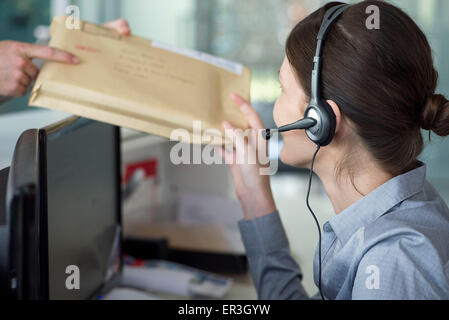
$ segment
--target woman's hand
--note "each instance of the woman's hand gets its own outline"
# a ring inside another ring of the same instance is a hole
[[[234,148],[218,147],[216,149],[229,164],[232,175],[237,196],[241,203],[246,220],[249,220],[267,215],[275,211],[276,207],[273,198],[270,185],[269,176],[260,173],[269,165],[267,155],[267,142],[262,137],[261,132],[264,127],[262,122],[259,116],[253,107],[239,95],[234,94],[230,95],[233,101],[241,110],[248,120],[249,126],[247,138],[241,130],[237,130],[228,122],[223,122],[223,126],[226,136],[230,141],[234,141]],[[266,165],[260,164],[260,156],[261,152],[267,163]]]

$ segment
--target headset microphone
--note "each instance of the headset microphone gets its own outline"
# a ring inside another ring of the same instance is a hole
[[[277,129],[268,129],[264,130],[263,135],[264,139],[268,140],[271,139],[273,133],[278,132],[285,132],[293,130],[302,130],[309,129],[313,127],[317,124],[317,120],[316,120],[312,118],[306,118],[298,121],[292,124],[286,125],[281,127]]]

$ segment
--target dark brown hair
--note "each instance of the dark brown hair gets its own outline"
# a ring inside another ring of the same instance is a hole
[[[363,1],[348,8],[330,30],[323,48],[322,81],[321,85],[323,98],[335,101],[340,108],[343,116],[350,121],[363,144],[382,167],[395,176],[406,172],[417,167],[417,158],[423,150],[423,140],[420,128],[431,130],[439,136],[449,136],[449,102],[444,96],[435,94],[439,74],[434,68],[431,49],[425,35],[411,18],[397,7],[382,1]],[[286,45],[286,55],[295,72],[299,82],[310,99],[312,62],[316,47],[316,37],[326,9],[341,3],[333,1],[310,15],[295,26],[288,38]],[[370,5],[376,5],[380,12],[380,29],[369,30],[366,26],[366,8]]]

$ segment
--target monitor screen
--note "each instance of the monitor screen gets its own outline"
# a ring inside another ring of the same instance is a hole
[[[120,270],[120,224],[119,220],[120,204],[118,200],[120,187],[118,129],[114,126],[84,119],[79,119],[65,127],[46,130],[46,182],[48,233],[49,299],[84,299],[92,297],[103,284]]]

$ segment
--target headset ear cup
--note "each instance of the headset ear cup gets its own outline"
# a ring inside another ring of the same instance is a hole
[[[317,120],[317,124],[313,127],[305,131],[310,140],[318,145],[323,146],[327,146],[331,142],[333,138],[335,133],[336,123],[336,118],[334,113],[330,105],[326,101],[322,100],[319,102],[311,103],[307,109],[305,113],[305,117],[309,117],[313,118]]]
[[[320,142],[320,146],[326,146],[330,144],[335,134],[336,126],[336,117],[334,112],[331,106],[325,100],[321,100],[318,106],[321,110],[322,115],[327,118],[326,125],[325,129],[324,127],[322,139]],[[324,125],[324,120],[323,123]]]

